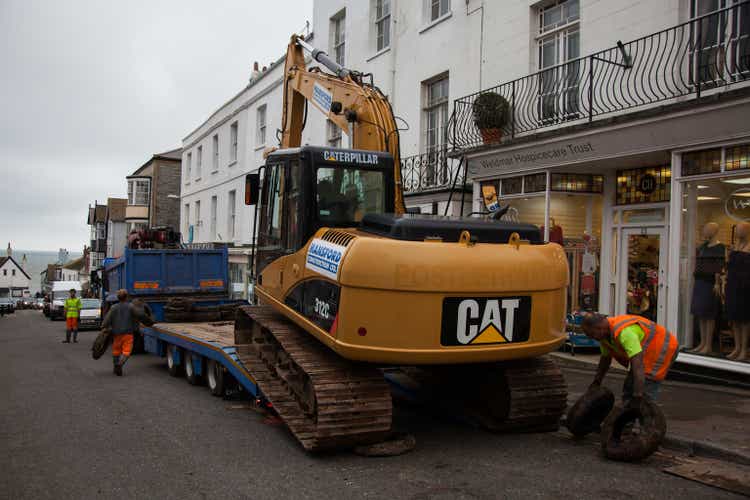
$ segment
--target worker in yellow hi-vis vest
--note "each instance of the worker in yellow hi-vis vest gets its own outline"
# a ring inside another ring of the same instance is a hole
[[[76,295],[76,290],[71,288],[69,292],[70,296],[64,303],[64,311],[66,319],[66,338],[62,343],[70,343],[71,335],[72,333],[73,342],[77,344],[78,326],[78,321],[82,304],[81,300]]]

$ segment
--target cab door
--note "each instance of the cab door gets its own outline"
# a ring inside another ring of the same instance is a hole
[[[260,221],[257,238],[256,257],[256,275],[262,276],[259,284],[273,293],[282,290],[286,257],[303,246],[301,212],[303,205],[303,195],[301,187],[301,174],[298,159],[294,158],[277,163],[266,165],[263,183],[263,198],[259,215]]]

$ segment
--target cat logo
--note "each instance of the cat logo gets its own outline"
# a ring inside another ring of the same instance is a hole
[[[501,298],[444,298],[441,340],[442,345],[454,345],[458,346],[512,343],[528,340],[530,327],[530,297],[505,297]]]

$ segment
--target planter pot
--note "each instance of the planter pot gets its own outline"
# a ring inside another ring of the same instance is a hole
[[[491,129],[480,129],[480,131],[484,144],[496,144],[501,142],[502,136],[502,129],[498,128],[493,128]]]

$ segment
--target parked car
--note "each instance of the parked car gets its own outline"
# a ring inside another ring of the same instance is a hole
[[[9,298],[0,298],[0,315],[10,314],[15,312],[15,305],[13,300]]]
[[[44,308],[45,303],[44,298],[36,298],[35,301],[34,308],[38,310],[43,310]]]
[[[82,305],[79,318],[79,329],[83,330],[88,328],[97,329],[100,327],[102,319],[101,312],[101,303],[100,299],[85,298],[81,299]]]
[[[17,301],[16,305],[17,309],[32,309],[34,306],[34,299],[30,297],[22,297],[24,298],[17,299]]]

